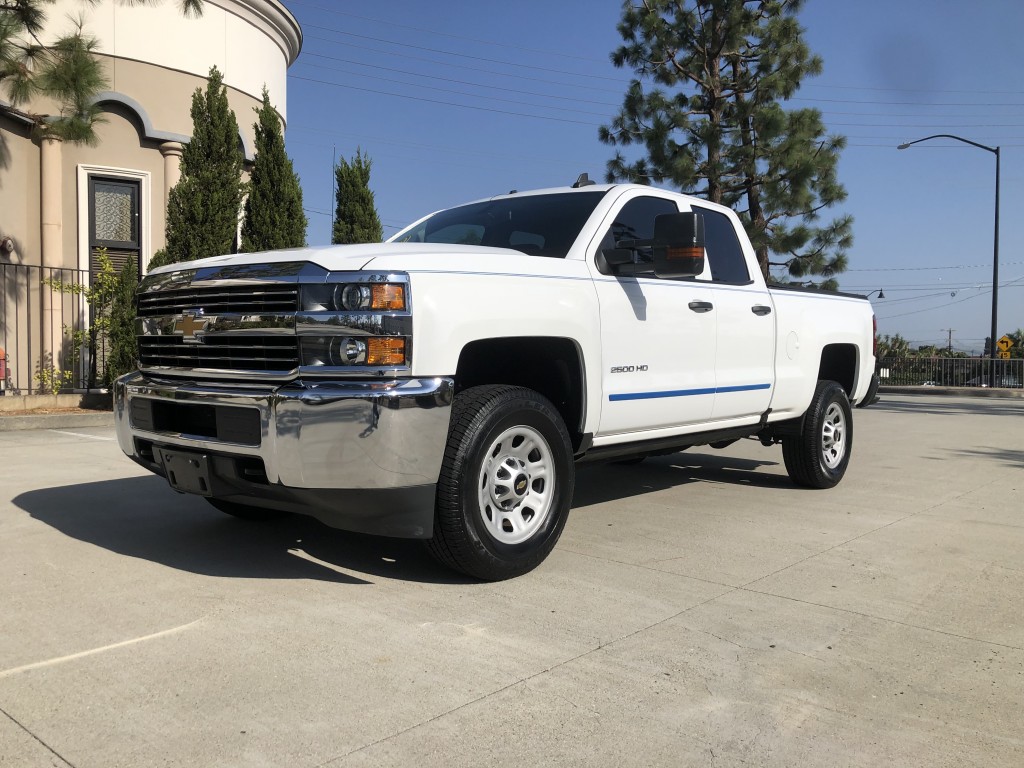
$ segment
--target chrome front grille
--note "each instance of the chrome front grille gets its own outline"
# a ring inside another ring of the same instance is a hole
[[[299,366],[298,343],[295,335],[226,335],[206,337],[203,343],[186,343],[180,336],[139,336],[140,361],[143,367],[193,368],[284,373],[295,369]]]
[[[201,309],[206,315],[228,314],[264,314],[297,312],[298,306],[298,287],[293,284],[262,284],[210,287],[193,287],[140,293],[138,297],[138,316],[143,317],[154,317],[180,314]]]

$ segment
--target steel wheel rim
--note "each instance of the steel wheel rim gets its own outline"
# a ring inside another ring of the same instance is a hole
[[[836,469],[840,464],[845,456],[847,444],[847,426],[845,413],[838,403],[833,402],[828,406],[823,420],[821,437],[822,447],[822,458],[824,465],[830,469]]]
[[[478,478],[478,507],[481,522],[491,537],[502,544],[513,545],[529,540],[544,525],[550,514],[554,501],[555,470],[553,453],[547,440],[536,430],[523,424],[506,429],[493,441],[485,455]]]

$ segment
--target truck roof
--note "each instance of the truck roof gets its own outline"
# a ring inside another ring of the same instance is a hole
[[[526,190],[513,190],[508,193],[463,203],[453,207],[494,200],[549,194],[569,194],[598,192],[606,193],[612,190],[618,190],[623,191],[631,189],[650,191],[655,190],[678,197],[704,207],[710,207],[718,209],[724,212],[732,212],[728,206],[721,205],[702,198],[661,187],[631,183],[622,183],[600,184],[592,183],[586,186],[578,187],[569,186]]]

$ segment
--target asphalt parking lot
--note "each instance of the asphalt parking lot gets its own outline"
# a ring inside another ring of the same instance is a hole
[[[786,478],[781,452],[747,440],[720,451],[700,449],[631,466],[592,466],[580,470],[573,513],[553,557],[528,576],[498,584],[470,583],[434,565],[418,544],[335,532],[301,516],[257,525],[223,516],[195,497],[178,496],[123,457],[106,426],[0,433],[0,766],[36,766],[418,766],[1024,766],[1024,400],[886,395],[882,404],[855,412],[855,455],[843,484],[830,491],[797,490]]]

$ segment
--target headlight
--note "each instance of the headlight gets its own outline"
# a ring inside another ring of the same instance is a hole
[[[303,286],[301,293],[301,307],[303,311],[403,311],[407,309],[405,284],[388,283],[347,283],[340,284],[312,285]]]
[[[366,285],[360,285],[351,284],[340,286],[336,289],[335,294],[340,300],[336,301],[336,305],[343,310],[350,311],[366,309],[370,308],[372,299],[372,292],[370,286]]]
[[[306,366],[317,366],[340,367],[359,365],[394,367],[406,365],[406,342],[404,338],[388,337],[314,336],[308,336],[301,339],[301,365]]]

